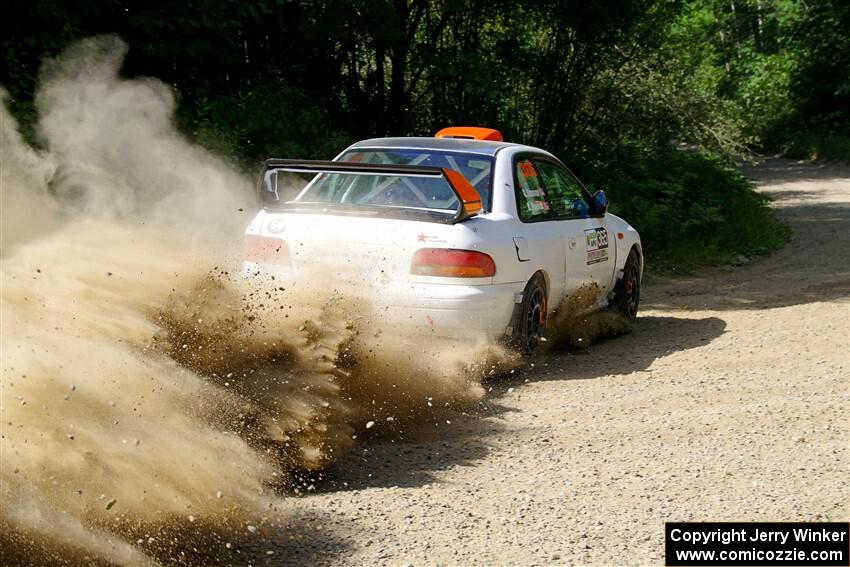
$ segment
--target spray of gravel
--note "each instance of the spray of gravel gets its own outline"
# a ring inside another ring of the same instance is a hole
[[[624,315],[611,310],[596,310],[602,291],[596,282],[582,286],[562,300],[554,311],[547,327],[548,348],[558,350],[578,350],[590,347],[593,342],[631,332],[632,324]]]
[[[36,98],[42,152],[24,143],[6,109],[0,107],[2,256],[0,420],[0,547],[4,564],[136,564],[185,562],[205,548],[226,564],[233,537],[259,537],[276,504],[275,489],[292,482],[288,470],[322,468],[376,422],[401,427],[481,398],[480,375],[516,362],[497,346],[485,344],[449,349],[383,331],[367,299],[350,300],[343,289],[286,290],[270,277],[246,281],[237,274],[242,232],[253,209],[251,183],[222,160],[185,141],[173,127],[174,98],[170,88],[156,80],[119,78],[126,46],[114,37],[99,37],[80,42],[44,65]]]

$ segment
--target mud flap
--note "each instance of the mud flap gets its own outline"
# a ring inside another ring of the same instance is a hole
[[[524,297],[524,291],[519,293],[515,294],[514,303],[514,308],[511,317],[509,326],[505,330],[505,337],[510,338],[513,334],[514,329],[520,324],[522,305]]]
[[[618,269],[616,274],[615,281],[614,285],[607,295],[606,298],[609,305],[616,295],[616,289],[622,279],[625,275],[624,269]]]

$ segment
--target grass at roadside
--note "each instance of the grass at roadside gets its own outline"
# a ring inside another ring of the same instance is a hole
[[[782,246],[791,234],[788,226],[778,220],[768,205],[768,198],[756,192],[750,182],[737,171],[727,166],[719,159],[701,152],[681,151],[672,148],[653,150],[629,150],[590,179],[592,187],[605,189],[611,201],[611,211],[623,217],[641,233],[649,270],[665,272],[688,272],[701,265],[715,265],[729,262],[742,255],[748,257],[769,252]]]

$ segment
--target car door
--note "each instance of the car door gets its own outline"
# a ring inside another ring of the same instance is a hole
[[[521,154],[516,157],[514,163],[514,182],[518,217],[522,224],[523,253],[534,258],[536,264],[547,271],[549,282],[549,302],[554,306],[566,295],[575,290],[576,278],[571,278],[567,272],[568,265],[573,265],[581,259],[582,249],[577,245],[583,229],[579,224],[565,222],[556,216],[543,182],[543,178],[538,168],[539,162],[533,154]],[[520,255],[520,244],[516,247]]]
[[[590,195],[580,182],[561,164],[547,157],[531,159],[539,174],[551,207],[551,215],[562,225],[567,244],[566,289],[571,293],[584,286],[598,286],[601,301],[609,290],[614,274],[615,259],[613,255],[615,248],[609,239],[609,232],[604,215],[593,215]]]

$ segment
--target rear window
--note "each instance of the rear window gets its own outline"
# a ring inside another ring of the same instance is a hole
[[[459,205],[457,198],[444,179],[411,175],[362,174],[344,173],[324,173],[317,176],[296,198],[294,202],[314,202],[430,209],[456,211]],[[484,210],[489,211],[493,163],[492,157],[458,152],[391,148],[393,149],[363,149],[351,150],[342,155],[339,161],[369,164],[419,165],[446,168],[461,172],[480,195]]]

